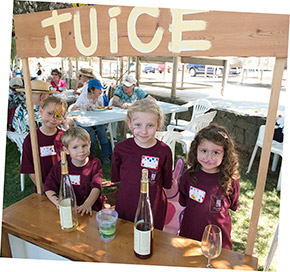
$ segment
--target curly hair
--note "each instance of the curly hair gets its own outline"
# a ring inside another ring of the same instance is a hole
[[[235,149],[235,144],[224,127],[218,125],[214,123],[202,129],[196,134],[195,139],[191,143],[190,149],[187,158],[187,163],[190,167],[189,173],[193,180],[195,186],[198,182],[196,175],[199,170],[200,170],[201,166],[197,159],[197,148],[202,140],[207,140],[214,143],[214,144],[222,146],[224,150],[224,154],[222,162],[219,167],[219,187],[225,195],[230,195],[232,186],[232,181],[237,179],[240,177],[238,169],[239,167],[238,156]]]

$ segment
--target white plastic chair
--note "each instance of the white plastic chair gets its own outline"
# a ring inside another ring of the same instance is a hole
[[[265,131],[265,125],[261,125],[259,129],[259,131],[255,146],[252,153],[246,174],[247,173],[251,172],[250,171],[258,149],[258,147],[262,148]],[[283,157],[283,143],[280,143],[274,140],[272,142],[271,152],[274,153],[274,157],[273,161],[272,170],[276,169],[277,159],[278,161],[277,156],[279,156]],[[278,180],[277,189],[279,191],[280,191],[281,185],[281,168]]]
[[[181,133],[182,137],[178,142],[182,144],[183,152],[183,154],[188,153],[191,143],[195,136],[198,131],[207,126],[212,122],[214,118],[217,113],[217,111],[211,111],[211,112],[203,114],[197,117],[189,123]]]
[[[20,163],[21,165],[22,157],[22,153],[23,149],[22,148],[23,142],[25,138],[28,134],[28,133],[21,134],[13,131],[7,131],[7,136],[12,142],[16,143],[18,149],[20,153]],[[20,177],[21,191],[23,191],[25,186],[25,176],[24,174],[20,174]]]
[[[68,108],[68,110],[66,111],[71,112],[72,107],[76,104],[74,103],[72,103]]]
[[[189,107],[193,106],[192,114],[191,119],[190,121],[179,119],[176,120],[175,115],[175,113],[172,113],[170,123],[167,127],[168,132],[169,131],[173,131],[174,129],[183,130],[184,130],[186,126],[198,116],[208,111],[212,106],[211,102],[209,100],[205,99],[197,99],[197,100],[189,102],[183,105],[189,108]]]
[[[156,138],[161,141],[167,144],[170,148],[172,152],[172,160],[174,163],[175,151],[175,146],[176,142],[182,139],[182,136],[180,132],[170,131],[157,131],[155,135],[155,139]]]

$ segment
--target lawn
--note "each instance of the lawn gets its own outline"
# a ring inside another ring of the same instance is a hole
[[[264,194],[257,236],[253,255],[259,259],[259,270],[262,271],[264,266],[279,219],[280,196],[276,189],[279,170],[279,169],[274,173],[269,171]],[[243,253],[245,252],[248,231],[254,195],[255,185],[257,174],[257,162],[253,166],[250,174],[245,175],[245,169],[241,168],[240,188],[241,187],[239,202],[241,207],[235,212],[231,212],[232,220],[233,224],[232,229],[233,250]],[[34,187],[28,176],[25,176],[25,189],[22,193],[20,189],[19,162],[19,157],[20,155],[15,144],[8,140],[7,139],[6,148],[5,181],[4,186],[3,209],[32,193]],[[110,180],[110,165],[103,167],[104,182]],[[270,271],[276,271],[277,256],[275,255],[270,268]],[[176,153],[180,155],[181,153],[181,148],[178,144],[176,148]],[[241,163],[241,165],[246,165],[246,163]]]

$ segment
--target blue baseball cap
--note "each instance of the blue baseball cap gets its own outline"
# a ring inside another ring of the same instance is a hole
[[[95,87],[93,88],[100,89],[105,89],[102,85],[100,81],[97,79],[91,79],[88,83],[88,88]]]

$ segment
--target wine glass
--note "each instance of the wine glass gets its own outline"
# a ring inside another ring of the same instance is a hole
[[[219,256],[221,252],[222,242],[222,232],[220,228],[218,226],[209,224],[205,227],[202,238],[201,245],[201,249],[204,256],[208,258],[208,263],[206,267],[211,269],[211,259],[215,258]]]

